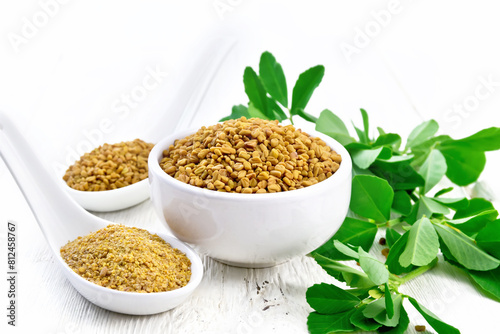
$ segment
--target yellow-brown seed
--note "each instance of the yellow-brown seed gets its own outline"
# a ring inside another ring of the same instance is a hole
[[[82,191],[104,191],[124,187],[148,178],[148,156],[154,144],[148,143],[136,138],[134,141],[122,142],[115,144],[104,144],[88,153],[86,153],[66,171],[63,179],[71,188]],[[171,172],[176,172],[176,166],[170,165],[164,167]]]
[[[60,251],[62,257],[72,270],[89,281],[101,286],[122,291],[147,293],[152,292],[160,292],[174,290],[185,286],[191,278],[191,263],[185,254],[178,250],[173,248],[161,238],[142,229],[123,225],[113,224],[83,237],[79,237],[63,246]]]
[[[235,120],[230,120],[208,127],[203,127],[194,134],[182,139],[178,139],[164,152],[160,165],[166,173],[186,183],[212,190],[246,193],[278,192],[304,188],[325,180],[337,171],[342,158],[320,139],[312,137],[291,125],[279,125],[277,121],[268,121],[255,118],[247,119],[243,117]]]

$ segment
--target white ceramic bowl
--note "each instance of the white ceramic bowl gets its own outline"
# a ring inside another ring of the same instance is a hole
[[[322,139],[343,158],[338,171],[329,178],[310,187],[285,192],[257,194],[225,193],[201,188],[186,184],[165,173],[159,165],[163,151],[177,139],[181,139],[197,131],[193,129],[173,134],[157,143],[150,153],[148,161],[151,198],[158,215],[167,228],[179,239],[191,244],[200,252],[225,263],[237,266],[257,268],[270,266],[284,262],[296,256],[305,255],[323,244],[338,230],[346,215],[350,201],[352,163],[349,154],[341,144],[327,136],[316,132],[308,133]]]

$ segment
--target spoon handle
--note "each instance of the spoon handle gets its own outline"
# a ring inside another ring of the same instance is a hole
[[[10,171],[28,203],[45,237],[54,250],[59,249],[60,245],[66,243],[68,235],[73,235],[79,229],[78,225],[79,220],[91,221],[84,215],[90,215],[71,199],[62,188],[55,178],[47,169],[19,130],[6,114],[0,111],[0,155]]]

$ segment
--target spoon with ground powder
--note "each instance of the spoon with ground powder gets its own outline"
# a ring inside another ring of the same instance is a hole
[[[68,196],[56,178],[46,169],[13,122],[7,116],[0,112],[0,154],[22,191],[61,269],[75,289],[91,302],[105,309],[120,313],[140,315],[160,313],[175,307],[188,298],[202,280],[203,268],[200,257],[188,246],[174,237],[162,233],[152,234],[145,230],[113,224],[89,213]]]
[[[148,169],[148,156],[154,144],[138,139],[134,140],[110,144],[106,143],[84,154],[68,168],[62,178],[67,186],[67,190],[74,199],[86,209],[100,212],[120,210],[137,204],[149,198]]]

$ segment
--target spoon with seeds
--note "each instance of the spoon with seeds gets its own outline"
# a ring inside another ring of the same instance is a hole
[[[155,124],[147,130],[148,142],[156,143],[166,135],[166,126],[170,124],[177,124],[173,131],[177,130],[184,126],[188,126],[198,111],[214,79],[217,75],[221,66],[228,63],[228,60],[234,52],[237,43],[234,37],[224,36],[209,39],[200,47],[201,51],[196,52],[194,61],[189,62],[186,69],[179,70],[179,81],[169,94],[174,97],[167,102],[166,111],[159,119],[153,122],[149,118],[147,121]],[[149,196],[149,183],[147,178],[138,182],[116,189],[101,191],[89,191],[77,190],[67,186],[65,182],[61,181],[70,195],[85,209],[98,212],[114,211],[127,208],[146,200]]]
[[[125,292],[103,287],[86,280],[72,270],[61,257],[60,249],[69,241],[104,228],[112,223],[89,213],[73,200],[65,191],[61,185],[43,164],[15,125],[4,113],[0,112],[0,154],[26,199],[63,273],[78,292],[91,302],[105,309],[116,312],[128,314],[141,315],[153,314],[163,312],[175,307],[188,298],[201,281],[203,274],[203,267],[199,256],[188,246],[174,237],[161,233],[156,233],[165,241],[185,254],[191,262],[191,277],[187,285],[172,291],[149,293]]]

